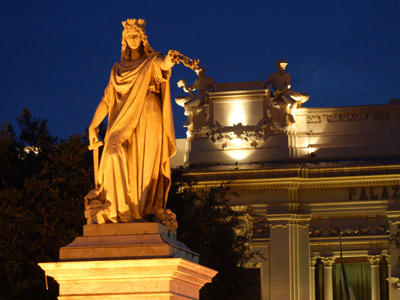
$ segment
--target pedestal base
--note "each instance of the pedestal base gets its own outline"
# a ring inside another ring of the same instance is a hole
[[[182,243],[176,240],[175,236],[169,234],[165,226],[157,223],[119,223],[115,224],[84,225],[83,236],[77,238],[70,244],[60,249],[60,262],[52,263],[39,263],[40,267],[44,270],[47,276],[51,276],[59,283],[60,289],[59,300],[98,299],[124,300],[128,299],[165,300],[169,299],[180,300],[189,299],[194,300],[199,298],[199,291],[203,285],[211,281],[217,272],[198,264],[198,255],[190,250]]]
[[[83,236],[78,237],[71,243],[64,247],[60,248],[60,261],[70,261],[122,259],[164,258],[183,258],[193,262],[198,263],[198,254],[193,252],[184,244],[176,240],[175,236],[168,235],[168,231],[166,227],[158,223],[110,223],[112,224],[90,225],[85,225],[83,229]]]
[[[46,276],[52,276],[60,285],[60,293],[59,300],[96,299],[102,300],[104,299],[123,300],[131,299],[162,300],[172,299],[176,300],[191,299],[199,299],[199,291],[203,285],[211,281],[217,272],[213,270],[180,258],[167,258],[163,259],[146,259],[124,260],[90,261],[62,262],[52,263],[40,263],[39,266],[46,272]]]

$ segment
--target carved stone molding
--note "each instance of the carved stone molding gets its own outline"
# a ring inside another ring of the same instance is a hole
[[[317,262],[317,258],[315,257],[311,257],[310,260],[310,266],[311,268],[315,268],[315,266]]]
[[[322,256],[321,261],[324,265],[324,268],[331,268],[335,262],[336,261],[336,257],[323,257]]]
[[[379,265],[380,261],[382,260],[382,256],[378,255],[370,255],[366,258],[368,258],[368,260],[371,264],[371,265],[375,266]]]
[[[394,277],[390,277],[386,279],[392,284],[392,285],[395,289],[400,290],[400,278]]]
[[[316,237],[321,236],[324,230],[323,226],[318,228],[310,228],[309,232],[309,236],[312,237]]]
[[[289,224],[274,224],[272,225],[272,224],[270,225],[271,229],[282,228],[288,228]]]
[[[311,219],[311,215],[307,214],[280,214],[274,215],[273,214],[265,216],[268,220],[270,225],[270,229],[281,228],[287,228],[290,226],[294,226],[297,228],[301,228],[308,229],[309,227],[309,223]]]
[[[368,225],[369,226],[360,226],[356,228],[349,228],[327,227],[316,227],[310,228],[309,233],[309,237],[335,236],[339,236],[341,231],[343,236],[357,236],[380,235],[389,235],[389,227],[385,225],[376,225],[372,227]]]
[[[270,235],[269,227],[269,223],[267,219],[263,217],[256,217],[254,218],[253,219],[253,238],[268,238]]]
[[[389,226],[383,225],[376,225],[375,228],[377,234],[382,235],[386,235],[390,234],[390,230]]]

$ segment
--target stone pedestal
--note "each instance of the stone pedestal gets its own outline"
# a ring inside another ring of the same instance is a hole
[[[177,299],[199,299],[199,291],[203,285],[211,281],[217,272],[198,264],[198,255],[190,250],[168,233],[165,227],[157,223],[121,223],[117,224],[84,225],[84,235],[75,239],[72,243],[60,249],[60,262],[52,263],[40,263],[39,266],[45,271],[46,275],[53,277],[60,284],[60,300],[97,299]]]
[[[77,238],[70,244],[64,247],[60,248],[60,261],[120,259],[161,258],[183,258],[193,262],[198,263],[198,254],[194,253],[182,243],[176,240],[175,236],[170,234],[165,226],[158,223],[117,223],[115,224],[85,225],[83,229],[83,236]]]
[[[215,271],[192,262],[179,258],[164,258],[162,259],[144,259],[89,261],[83,261],[48,263],[40,263],[39,266],[46,272],[46,276],[52,276],[60,285],[60,293],[59,300],[94,299],[98,300],[113,299],[123,300],[128,299],[137,300],[141,299],[152,300],[163,300],[172,299],[176,300],[191,299],[199,299],[199,290],[215,276]]]

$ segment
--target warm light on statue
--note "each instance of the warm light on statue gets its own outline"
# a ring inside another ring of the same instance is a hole
[[[175,138],[171,103],[170,102],[169,81],[172,66],[180,63],[192,69],[199,68],[198,64],[199,60],[193,60],[175,50],[170,50],[166,56],[153,50],[149,43],[145,29],[146,23],[143,19],[129,19],[123,22],[121,61],[114,64],[104,95],[97,108],[89,128],[90,147],[94,152],[95,188],[85,196],[85,215],[89,224],[118,223],[125,223],[139,221],[160,221],[172,231],[176,230],[177,225],[163,219],[164,216],[175,218],[174,214],[164,211],[171,181],[170,159],[176,152]],[[100,162],[98,165],[98,145],[103,143],[99,141],[97,128],[108,114],[108,127],[104,142],[104,148]]]

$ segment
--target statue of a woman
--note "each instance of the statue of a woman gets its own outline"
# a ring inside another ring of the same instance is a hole
[[[97,128],[108,113],[108,127],[104,142],[104,148],[99,167],[98,178],[99,185],[86,196],[86,204],[85,215],[89,224],[113,222],[131,222],[137,220],[147,220],[165,207],[170,184],[170,157],[176,153],[174,128],[169,87],[169,79],[171,72],[171,68],[176,62],[176,51],[170,50],[167,56],[160,55],[151,48],[145,30],[145,20],[129,19],[123,22],[121,61],[114,64],[111,73],[110,80],[105,90],[104,96],[97,108],[89,128],[89,138],[91,146],[98,142],[98,132]]]

